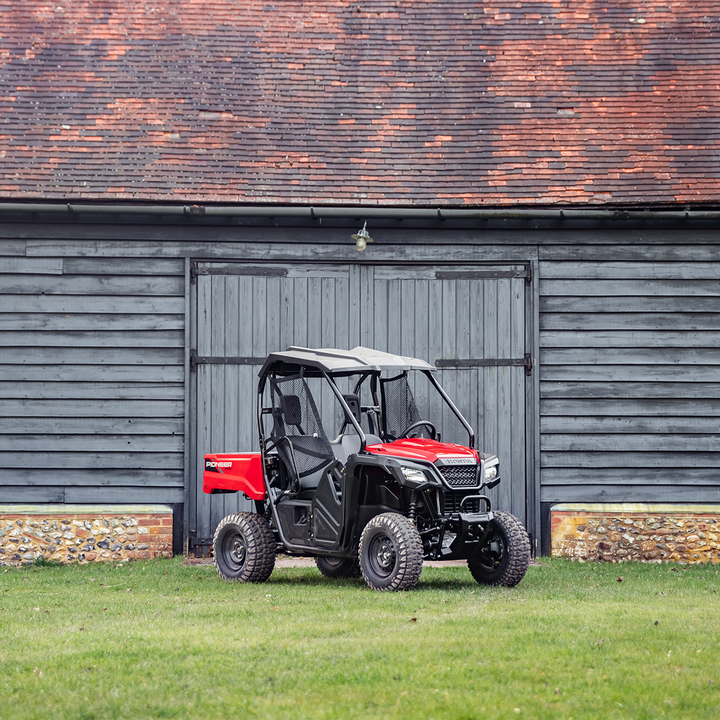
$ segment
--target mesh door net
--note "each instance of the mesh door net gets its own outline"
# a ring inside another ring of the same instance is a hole
[[[277,447],[278,453],[292,475],[296,464],[299,479],[309,475],[331,462],[334,458],[332,448],[322,427],[316,405],[305,380],[301,375],[282,378],[270,378],[272,405],[273,426],[271,437],[273,444],[286,436],[292,447],[292,454],[287,442],[281,442]],[[295,461],[295,466],[292,459],[293,453]]]
[[[411,425],[423,419],[418,410],[406,375],[404,374],[392,378],[380,380],[380,384],[382,408],[382,416],[385,434],[387,439],[397,439]],[[429,437],[429,430],[424,426],[419,428],[414,432],[414,436]]]

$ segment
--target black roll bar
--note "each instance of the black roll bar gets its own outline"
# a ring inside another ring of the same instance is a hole
[[[455,415],[459,420],[469,434],[469,447],[474,450],[475,444],[475,434],[473,429],[458,409],[431,372],[426,370],[421,370],[428,378]]]
[[[322,374],[330,386],[333,392],[340,403],[347,418],[349,418],[360,439],[361,443],[359,452],[363,453],[366,449],[366,437],[360,425],[355,418],[354,415],[348,406],[339,390],[330,376],[323,370]]]

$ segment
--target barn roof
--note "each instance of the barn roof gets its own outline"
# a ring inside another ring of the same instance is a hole
[[[603,204],[718,202],[720,198],[720,20],[713,0],[577,2],[573,0],[490,1],[318,0],[259,2],[252,0],[135,0],[127,4],[94,0],[27,0],[0,5],[0,198],[192,202],[452,206],[588,203]]]

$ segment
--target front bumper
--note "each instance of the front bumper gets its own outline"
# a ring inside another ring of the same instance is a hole
[[[475,513],[455,513],[418,528],[423,542],[424,560],[446,560],[467,559],[474,556],[487,542],[491,534],[494,523],[494,517],[492,512],[479,512]]]

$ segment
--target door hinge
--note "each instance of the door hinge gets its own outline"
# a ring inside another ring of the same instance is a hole
[[[208,538],[198,537],[191,535],[189,537],[189,544],[191,548],[198,546],[212,546],[214,541],[213,542],[213,538]]]

